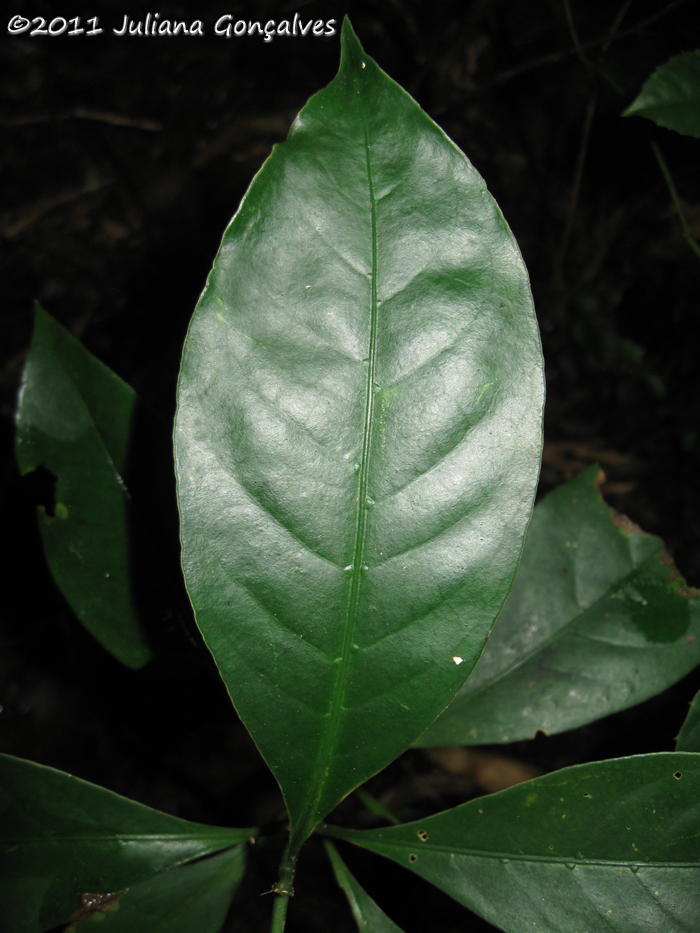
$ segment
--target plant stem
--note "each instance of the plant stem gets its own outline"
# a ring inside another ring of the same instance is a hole
[[[292,855],[288,844],[281,859],[279,879],[274,889],[275,898],[273,906],[271,933],[283,933],[289,901],[294,892],[293,885],[296,857]]]
[[[285,925],[286,916],[289,900],[289,895],[275,894],[275,898],[273,906],[271,933],[283,933]]]
[[[684,236],[690,247],[700,260],[700,247],[693,236],[682,207],[682,205],[669,170],[665,161],[660,151],[654,142],[650,140],[650,145],[658,163],[672,198],[677,213],[680,220]]]

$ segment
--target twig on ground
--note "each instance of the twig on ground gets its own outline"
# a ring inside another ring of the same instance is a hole
[[[136,118],[100,110],[77,106],[72,109],[55,114],[44,113],[6,119],[2,123],[7,127],[14,127],[74,119],[84,119],[107,123],[111,125],[135,128],[153,132],[162,131],[163,125],[148,118]]]
[[[91,182],[79,188],[66,190],[52,197],[36,201],[17,212],[8,212],[0,217],[0,235],[7,239],[12,239],[29,228],[44,215],[54,209],[69,203],[112,184],[112,179],[107,181]]]
[[[683,235],[692,251],[700,260],[700,246],[693,235],[688,222],[678,193],[667,165],[659,149],[654,141],[650,141],[651,148],[658,163],[668,188],[681,224]]]

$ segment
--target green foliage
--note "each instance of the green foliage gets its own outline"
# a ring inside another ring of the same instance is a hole
[[[167,901],[167,890],[176,889],[184,900],[197,898],[200,882],[221,906],[217,915],[222,920],[244,865],[244,843],[254,838],[255,830],[221,828],[194,824],[159,812],[51,768],[0,755],[0,913],[7,933],[42,933],[67,920],[80,908],[84,894],[119,895],[119,911],[113,902],[109,912],[112,929],[127,932],[138,928],[124,924],[135,908],[128,906],[133,892],[142,903],[152,896]],[[206,929],[189,923],[182,932]],[[205,868],[194,868],[204,856],[214,856],[201,863]],[[192,865],[192,873],[181,870]]]
[[[647,80],[638,96],[622,115],[626,116],[644,116],[658,125],[700,139],[700,51],[696,50],[676,56],[662,66]]]
[[[698,840],[698,800],[700,796],[700,755],[685,753],[660,753],[570,767],[419,821],[379,830],[361,831],[324,827],[326,834],[351,841],[389,858],[415,872],[508,933],[524,933],[533,929],[555,931],[641,930],[687,931],[696,928],[700,912],[700,862]],[[517,890],[518,896],[503,896]]]
[[[445,712],[426,730],[417,745],[487,744],[532,738],[537,730],[552,734],[579,726],[634,705],[667,688],[700,663],[700,601],[678,573],[659,539],[647,534],[604,504],[597,487],[599,471],[594,466],[549,494],[534,510],[515,583],[475,672]]]
[[[346,867],[333,844],[326,840],[325,845],[336,879],[346,896],[359,930],[368,933],[403,933],[400,929],[379,907],[364,890]]]
[[[91,924],[99,923],[98,933],[207,933],[218,933],[224,921],[234,895],[245,869],[246,851],[244,845],[235,845],[216,853],[213,857],[199,858],[176,868],[164,871],[150,879],[133,886],[110,907],[95,913],[85,921],[85,933],[89,933]]]
[[[283,931],[299,848],[342,798],[413,744],[502,742],[571,728],[632,705],[668,687],[697,664],[700,645],[699,595],[676,572],[659,542],[604,506],[593,469],[555,491],[536,508],[513,584],[535,490],[541,445],[542,361],[526,271],[512,235],[475,169],[415,103],[365,55],[346,20],[339,76],[311,99],[258,175],[228,229],[187,337],[179,386],[175,444],[185,577],[198,622],[236,707],[283,789],[290,835],[275,889],[272,933]],[[700,916],[700,766],[697,698],[678,739],[678,751],[573,766],[413,823],[362,831],[324,824],[321,830],[397,861],[505,931],[565,933],[696,929]],[[8,933],[37,933],[98,923],[117,932],[217,933],[242,875],[252,830],[203,826],[167,816],[50,768],[0,755],[0,913]],[[112,653],[135,668],[149,657],[133,596],[131,505],[123,482],[136,396],[40,310],[18,410],[17,457],[25,474],[42,465],[57,476],[55,516],[39,514],[50,567],[79,618]],[[362,889],[327,842],[330,862],[361,930],[394,933],[399,929]]]
[[[281,786],[290,816],[294,853],[317,824],[345,795],[407,749],[448,703],[473,669],[513,580],[537,480],[541,444],[542,360],[527,275],[512,235],[475,169],[414,102],[369,59],[346,24],[339,76],[303,108],[283,146],[278,146],[255,179],[228,230],[187,336],[180,377],[175,442],[185,578],[197,618],[237,709]]]
[[[700,49],[676,56],[661,67],[648,79],[639,95],[622,116],[642,115],[658,125],[700,139]],[[651,147],[667,186],[680,221],[684,237],[695,254],[700,260],[700,248],[694,236],[670,171],[658,146],[652,140]]]
[[[16,453],[21,472],[26,475],[41,466],[56,477],[54,508],[39,512],[39,523],[49,566],[58,585],[79,619],[107,650],[130,667],[139,668],[149,660],[150,653],[132,586],[133,562],[132,538],[135,515],[125,479],[129,456],[129,443],[138,402],[135,392],[91,354],[37,305],[33,340],[26,362],[16,415]]]

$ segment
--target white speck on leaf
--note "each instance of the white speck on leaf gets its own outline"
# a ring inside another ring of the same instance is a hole
[[[452,660],[453,660],[456,665],[458,666],[462,663],[464,659],[458,656],[454,656]]]

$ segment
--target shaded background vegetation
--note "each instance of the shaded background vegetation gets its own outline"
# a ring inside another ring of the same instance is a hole
[[[226,225],[252,177],[308,97],[332,78],[338,66],[338,36],[327,39],[217,39],[212,26],[222,12],[249,19],[337,18],[348,12],[368,53],[418,100],[474,162],[508,219],[530,270],[545,352],[548,392],[541,494],[595,461],[607,472],[606,499],[649,531],[661,535],[689,583],[700,584],[700,377],[694,333],[699,312],[700,265],[686,243],[648,140],[655,139],[671,168],[692,228],[700,235],[700,143],[620,115],[652,71],[674,54],[698,47],[697,5],[686,0],[585,0],[479,0],[340,2],[160,2],[160,18],[203,19],[205,38],[118,38],[110,33],[125,17],[144,18],[150,5],[75,4],[63,15],[99,16],[106,33],[96,38],[3,37],[0,239],[3,300],[0,312],[0,425],[3,539],[0,674],[0,750],[57,766],[159,808],[196,820],[243,825],[278,820],[284,815],[278,791],[231,708],[209,655],[199,644],[189,618],[155,613],[154,626],[166,630],[160,657],[138,674],[123,669],[85,635],[56,590],[43,561],[33,516],[36,490],[18,478],[12,455],[12,416],[36,298],[93,352],[136,388],[167,420],[173,416],[176,377],[186,328]],[[670,748],[700,678],[693,674],[676,688],[636,709],[562,736],[436,760],[412,751],[372,781],[372,793],[396,810],[435,811],[496,787],[511,772],[522,776],[586,760]],[[407,932],[463,929],[465,912],[415,878],[397,897],[380,892],[404,876],[397,867],[347,851],[352,868]],[[346,907],[333,899],[333,881],[318,852],[310,845],[289,919],[289,931],[353,930]],[[273,882],[282,838],[273,833],[259,846],[226,930],[266,930],[270,899],[257,896]],[[55,4],[38,0],[8,10],[28,16],[59,14]],[[357,821],[369,819],[359,802],[350,797],[338,818]],[[174,529],[172,513],[163,518],[164,535]],[[173,488],[168,468],[158,483]]]

